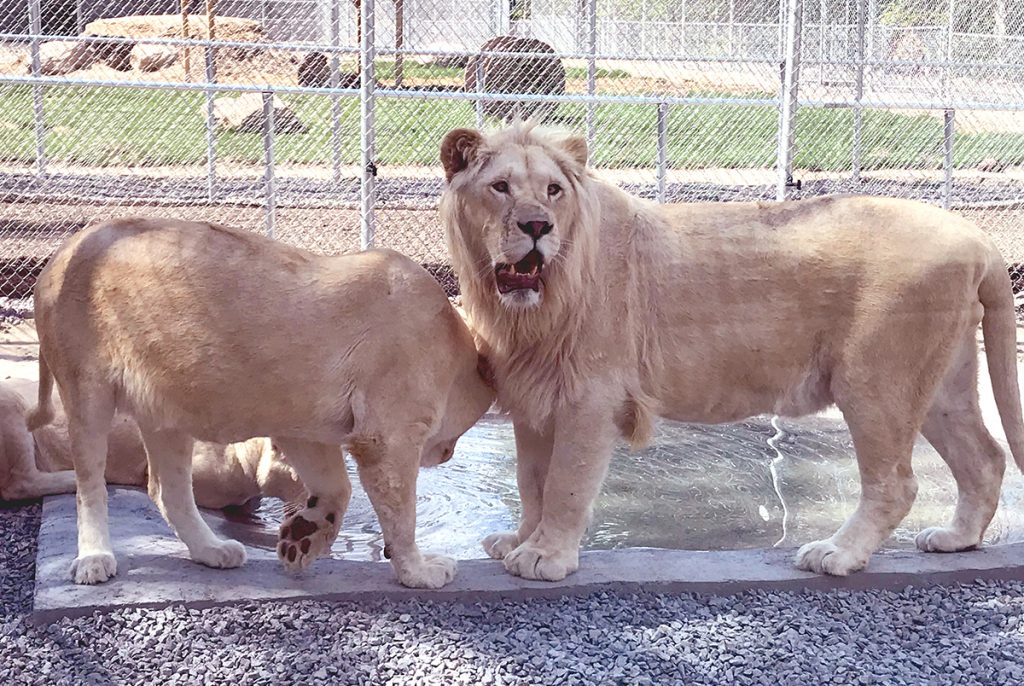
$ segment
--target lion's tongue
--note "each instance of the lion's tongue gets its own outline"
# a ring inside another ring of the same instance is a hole
[[[541,265],[542,265],[542,256],[534,249],[521,260],[513,265],[505,264],[499,266],[496,271],[496,282],[499,292],[506,293],[518,290],[531,289],[535,291],[539,291]]]

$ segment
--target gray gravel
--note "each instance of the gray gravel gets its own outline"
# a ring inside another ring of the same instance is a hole
[[[1024,581],[882,592],[780,593],[752,592],[730,597],[596,594],[585,597],[512,603],[442,604],[427,602],[279,603],[208,609],[123,610],[36,627],[25,622],[31,588],[38,505],[0,509],[0,557],[3,581],[0,613],[0,684],[223,684],[955,684],[1024,684]]]

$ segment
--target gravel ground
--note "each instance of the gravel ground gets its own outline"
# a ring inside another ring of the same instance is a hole
[[[437,604],[428,602],[278,603],[207,609],[120,610],[34,628],[24,620],[30,603],[39,504],[0,508],[0,684],[178,684],[825,684],[1018,684],[1024,682],[1024,581],[884,592],[781,593],[753,592],[727,597],[614,594],[515,603]]]

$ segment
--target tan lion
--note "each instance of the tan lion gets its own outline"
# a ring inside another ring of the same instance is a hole
[[[450,131],[440,149],[448,181],[440,209],[465,307],[495,374],[499,403],[512,412],[523,515],[518,531],[486,537],[483,547],[515,575],[558,581],[578,568],[578,548],[618,434],[640,445],[650,436],[655,416],[688,422],[723,423],[766,412],[795,417],[838,405],[850,427],[860,467],[862,494],[858,508],[831,538],[802,546],[795,559],[799,568],[841,576],[862,568],[910,509],[918,488],[911,467],[912,446],[919,431],[938,449],[958,482],[959,501],[951,524],[922,531],[916,543],[924,551],[953,551],[978,546],[997,506],[1006,457],[982,423],[978,399],[976,326],[982,323],[994,393],[1011,452],[1024,470],[1024,439],[1015,354],[1015,318],[1009,277],[1003,259],[982,231],[953,214],[916,202],[875,198],[827,198],[781,203],[710,203],[659,205],[632,197],[588,171],[586,141],[521,125],[489,135],[466,129]]]
[[[66,418],[62,411],[56,413],[54,421],[30,432],[26,424],[27,404],[19,393],[0,383],[0,499],[15,500],[75,492],[75,478]],[[295,474],[267,438],[253,438],[244,442],[228,444],[195,442],[192,455],[193,488],[198,506],[214,509],[245,505],[263,496],[276,497],[295,509],[305,500],[305,490]],[[129,416],[117,415],[113,421],[108,439],[105,479],[108,484],[147,487],[148,473],[145,450],[135,422]]]
[[[303,508],[283,521],[277,553],[287,567],[304,567],[331,547],[352,493],[341,447],[355,457],[361,481],[375,509],[398,581],[407,586],[437,588],[454,578],[454,559],[420,553],[415,541],[415,487],[419,465],[436,465],[450,458],[457,440],[490,407],[494,393],[478,373],[480,363],[472,336],[438,284],[422,267],[390,250],[323,258],[251,233],[208,224],[156,219],[130,219],[103,223],[77,233],[61,247],[40,275],[35,291],[36,321],[40,344],[40,406],[28,424],[33,428],[48,418],[51,387],[56,379],[66,411],[77,479],[79,544],[71,575],[77,583],[101,583],[117,571],[108,533],[103,469],[111,420],[118,409],[136,419],[148,454],[150,493],[194,561],[214,567],[237,567],[245,561],[245,550],[238,542],[219,539],[199,516],[191,491],[191,438],[225,443],[251,436],[271,436],[311,495]]]

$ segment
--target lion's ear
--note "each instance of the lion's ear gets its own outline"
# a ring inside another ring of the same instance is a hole
[[[453,130],[446,135],[441,145],[440,152],[440,158],[445,171],[446,181],[450,183],[454,175],[467,168],[483,139],[482,135],[478,131],[460,128]]]
[[[582,136],[569,136],[560,141],[560,146],[580,167],[585,167],[587,163],[589,153],[586,139]]]

